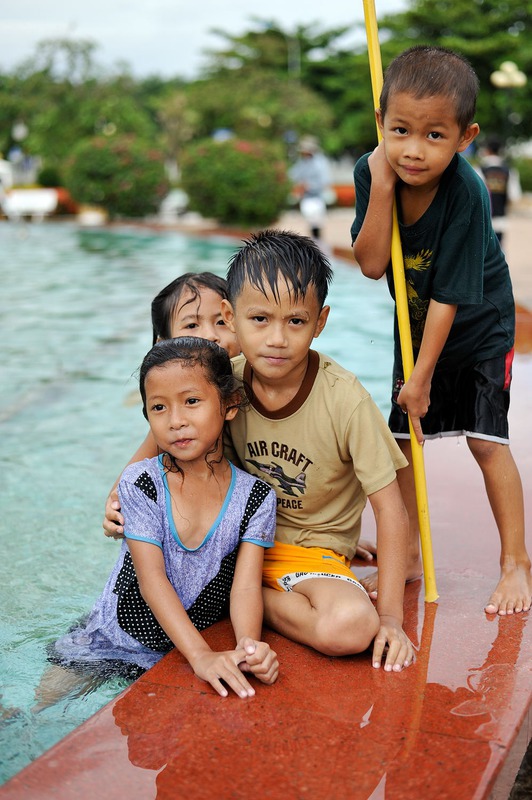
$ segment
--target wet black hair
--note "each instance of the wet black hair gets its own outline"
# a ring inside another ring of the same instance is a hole
[[[245,240],[242,248],[233,255],[229,262],[227,281],[229,300],[233,304],[241,292],[246,281],[264,293],[270,288],[274,298],[279,299],[279,278],[284,279],[294,297],[304,297],[310,285],[314,286],[320,309],[324,304],[333,275],[330,261],[311,238],[290,231],[274,230],[264,230]]]
[[[139,370],[139,387],[142,400],[143,414],[147,420],[145,381],[150,370],[178,361],[187,367],[201,366],[205,372],[207,380],[216,387],[220,401],[220,409],[224,415],[229,408],[241,408],[248,403],[242,384],[233,374],[230,358],[227,351],[214,342],[197,337],[178,337],[157,342],[145,356]],[[177,472],[184,476],[183,470],[175,458],[170,453],[165,453],[165,467],[168,471]],[[212,451],[206,453],[205,460],[211,471],[216,460],[209,460],[207,456],[215,454],[218,448],[216,444]],[[218,461],[224,457],[222,453]]]
[[[385,117],[390,96],[396,93],[404,92],[412,95],[417,99],[435,96],[447,97],[453,102],[456,119],[462,133],[473,122],[476,110],[476,101],[479,89],[479,80],[471,64],[462,56],[443,47],[423,45],[417,45],[404,51],[391,62],[385,73],[380,99],[380,110],[383,118]]]
[[[157,367],[162,367],[170,362],[179,361],[188,367],[199,365],[204,369],[207,380],[216,387],[219,395],[221,408],[226,409],[228,403],[241,407],[245,401],[245,397],[241,383],[233,374],[231,362],[227,351],[214,342],[197,337],[178,337],[157,342],[145,356],[139,370],[139,386],[143,407],[143,416],[147,418],[145,381],[150,370]]]
[[[163,288],[153,300],[151,306],[151,314],[153,334],[153,345],[158,341],[171,338],[171,332],[172,320],[180,298],[185,289],[189,289],[193,296],[185,302],[189,304],[199,298],[201,289],[205,288],[210,289],[219,294],[221,299],[228,299],[227,284],[225,279],[209,272],[197,273],[188,272],[182,275]]]

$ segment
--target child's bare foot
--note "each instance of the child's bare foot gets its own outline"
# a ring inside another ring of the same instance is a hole
[[[360,539],[356,548],[355,557],[364,561],[370,562],[376,559],[377,553],[376,547],[375,543],[364,539]]]
[[[80,697],[100,685],[102,681],[101,677],[81,674],[72,669],[55,665],[51,665],[44,674],[39,685],[35,691],[35,698],[36,702],[31,709],[32,713],[38,713],[63,699],[72,692],[76,691],[74,697]]]
[[[378,571],[376,571],[359,580],[367,591],[370,598],[374,600],[377,599],[378,585]],[[412,559],[407,568],[406,583],[409,583],[422,577],[422,563],[419,557]]]
[[[367,576],[360,579],[361,584],[363,585],[371,599],[377,599],[378,575],[378,571],[374,571]]]
[[[532,604],[532,578],[529,565],[516,564],[510,567],[503,567],[501,571],[501,577],[496,588],[484,610],[489,614],[509,615],[515,613],[525,612],[529,610]]]

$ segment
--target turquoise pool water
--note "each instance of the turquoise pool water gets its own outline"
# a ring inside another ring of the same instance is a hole
[[[117,552],[117,544],[103,536],[101,524],[107,491],[145,433],[145,424],[136,396],[134,373],[151,344],[150,301],[161,288],[183,272],[210,270],[224,276],[228,260],[239,242],[125,228],[104,231],[78,228],[73,222],[24,226],[0,221],[2,285],[0,296],[1,379],[0,384],[0,537],[2,557],[0,561],[0,750],[2,783],[109,701],[127,684],[116,680],[81,698],[73,697],[37,715],[30,714],[34,690],[45,667],[45,646],[91,606],[105,582]],[[387,414],[391,360],[392,305],[385,284],[368,281],[349,265],[334,261],[335,276],[329,299],[332,308],[327,327],[317,343],[319,348],[356,373]]]

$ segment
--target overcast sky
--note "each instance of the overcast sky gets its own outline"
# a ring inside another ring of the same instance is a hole
[[[251,27],[251,18],[271,19],[289,33],[299,25],[317,24],[321,30],[364,22],[363,0],[329,0],[320,3],[309,0],[196,0],[82,0],[2,0],[1,22],[2,44],[0,51],[0,71],[9,71],[34,54],[37,41],[52,38],[90,39],[98,45],[93,57],[100,66],[109,67],[126,60],[136,77],[150,75],[195,77],[203,62],[202,50],[220,48],[224,41],[210,32],[213,27],[238,35]],[[407,8],[408,0],[375,0],[377,16]]]

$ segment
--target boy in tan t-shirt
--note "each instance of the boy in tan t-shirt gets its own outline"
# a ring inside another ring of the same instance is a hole
[[[372,666],[379,667],[387,646],[384,669],[398,671],[413,661],[413,648],[402,628],[408,530],[408,521],[395,474],[406,463],[381,414],[355,376],[309,347],[325,326],[330,307],[324,305],[332,273],[328,261],[310,238],[287,232],[266,231],[252,237],[231,260],[228,275],[229,300],[222,301],[222,318],[237,336],[244,355],[234,359],[234,370],[250,390],[250,407],[239,414],[230,426],[232,445],[242,467],[271,483],[278,496],[276,543],[266,555],[263,574],[265,621],[281,634],[332,656],[364,652],[374,639]],[[380,577],[377,609],[349,568],[360,536],[360,518],[368,497],[376,518]]]

